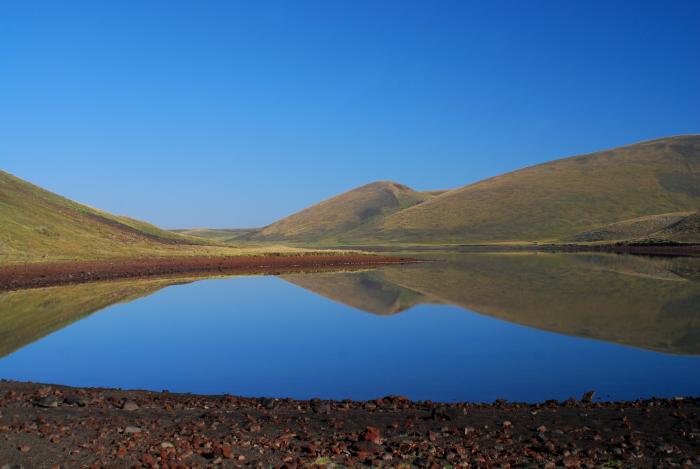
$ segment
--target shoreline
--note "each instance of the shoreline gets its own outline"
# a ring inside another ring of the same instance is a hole
[[[595,402],[588,393],[580,399],[529,404],[500,401],[490,404],[460,403],[447,404],[410,400],[396,395],[369,401],[304,400],[182,394],[73,387],[4,381],[0,383],[0,464],[35,468],[66,467],[157,468],[232,467],[417,467],[422,468],[507,466],[558,467],[661,467],[700,464],[700,398],[653,399],[621,402]]]
[[[319,254],[241,256],[221,257],[185,257],[130,259],[18,264],[13,264],[0,267],[0,291],[6,291],[83,283],[98,281],[133,278],[144,278],[178,274],[200,274],[204,276],[208,274],[274,274],[340,268],[358,268],[391,264],[404,264],[422,261],[402,257],[367,254]]]
[[[447,251],[468,253],[511,252],[595,252],[655,256],[700,256],[700,245],[694,244],[690,245],[666,244],[653,245],[649,244],[630,245],[624,244],[608,244],[590,245],[568,244],[456,244],[454,245],[404,245],[400,246],[380,245],[344,245],[333,247],[313,247],[317,249],[354,249],[368,252],[389,253],[407,251],[420,252]]]

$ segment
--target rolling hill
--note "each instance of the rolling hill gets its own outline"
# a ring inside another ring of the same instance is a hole
[[[249,239],[281,241],[301,241],[340,240],[353,237],[353,234],[392,214],[424,202],[434,197],[433,194],[417,192],[403,185],[389,181],[379,181],[362,186],[326,200],[265,227],[252,235]]]
[[[277,252],[291,250],[287,248],[268,246],[263,249],[254,248],[240,249],[230,246],[221,245],[215,241],[187,236],[160,229],[150,224],[129,218],[110,214],[69,200],[0,170],[0,264],[32,262],[83,260],[97,260],[130,257],[161,256],[218,255],[238,255],[273,251]]]
[[[650,215],[622,221],[602,226],[576,234],[573,238],[574,241],[586,242],[636,240],[646,237],[682,220],[686,217],[692,214],[692,212],[678,212],[654,215]]]
[[[383,181],[363,186],[327,200],[249,234],[245,238],[255,240],[315,244],[379,244],[408,243],[453,244],[518,242],[597,241],[645,237],[700,209],[700,135],[671,137],[635,144],[606,151],[562,159],[522,169],[448,191],[418,192],[397,183]],[[699,241],[687,232],[683,239]]]

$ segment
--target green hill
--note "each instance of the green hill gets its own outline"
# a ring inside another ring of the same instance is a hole
[[[391,214],[422,203],[432,198],[431,194],[417,192],[403,185],[388,181],[379,181],[349,191],[326,200],[265,227],[249,238],[254,240],[293,241],[316,241],[339,240],[353,237],[353,233],[359,232],[371,226],[378,220]]]
[[[150,224],[125,217],[117,216],[79,204],[38,187],[0,170],[0,263],[15,260],[27,261],[109,257],[129,254],[135,255],[162,250],[170,251],[177,245],[188,245],[205,244],[201,239],[187,237],[160,229]]]
[[[121,216],[117,216],[71,201],[4,172],[0,171],[0,265],[10,263],[112,259],[117,258],[155,256],[226,255],[260,254],[266,252],[285,252],[293,249],[277,246],[238,248],[221,244],[216,241],[187,236],[160,229],[147,223]]]
[[[656,140],[591,154],[568,158],[531,167],[499,176],[447,192],[424,203],[393,214],[381,221],[374,235],[377,239],[447,243],[559,240],[596,226],[653,214],[692,211],[700,209],[700,136],[683,136]]]
[[[310,245],[420,243],[437,244],[581,241],[603,241],[633,239],[650,235],[700,208],[700,136],[678,136],[631,145],[606,151],[562,159],[515,171],[452,190],[417,192],[394,182],[379,182],[363,186],[327,200],[236,240],[276,241]]]
[[[602,226],[576,234],[573,238],[574,241],[587,242],[632,240],[646,237],[654,233],[682,220],[687,216],[692,214],[692,212],[677,212],[654,215],[650,215],[622,221]]]
[[[695,212],[649,235],[648,238],[653,241],[660,242],[691,243],[700,243],[700,212]]]

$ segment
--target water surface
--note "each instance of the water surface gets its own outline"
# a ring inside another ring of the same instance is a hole
[[[369,399],[394,393],[415,399],[489,401],[499,398],[522,401],[568,398],[595,389],[603,400],[700,394],[700,259],[687,258],[651,258],[597,254],[431,254],[436,262],[344,272],[208,279],[166,279],[110,282],[0,293],[0,378],[65,384],[259,396]]]

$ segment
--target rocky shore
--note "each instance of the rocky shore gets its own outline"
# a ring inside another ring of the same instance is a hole
[[[206,275],[245,274],[272,274],[329,269],[348,269],[379,265],[409,263],[418,261],[401,257],[364,254],[328,254],[312,253],[307,254],[216,257],[185,257],[124,259],[114,260],[16,264],[0,266],[0,291],[34,288],[128,278],[140,278],[183,274]]]
[[[135,468],[256,467],[290,468],[311,467],[417,467],[424,468],[471,467],[700,467],[700,398],[656,399],[614,403],[597,403],[590,393],[577,400],[531,404],[503,402],[484,404],[415,402],[395,396],[369,401],[338,401],[249,398],[78,388],[0,381],[0,468]]]

